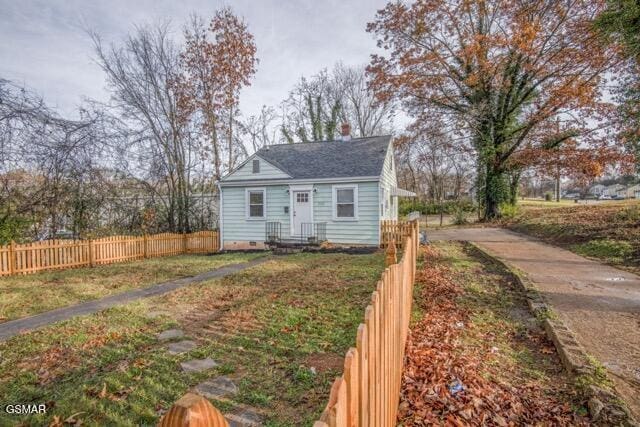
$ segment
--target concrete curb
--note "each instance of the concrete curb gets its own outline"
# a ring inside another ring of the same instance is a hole
[[[473,242],[466,242],[488,259],[502,267],[514,277],[516,283],[525,294],[530,311],[538,318],[542,320],[542,325],[548,337],[553,343],[565,368],[575,381],[584,376],[593,376],[596,370],[583,347],[579,343],[571,330],[558,318],[554,316],[551,307],[532,281],[527,278],[526,274],[503,260],[489,250]],[[584,395],[591,418],[597,425],[607,425],[640,426],[623,403],[622,399],[609,391],[594,385],[590,385],[584,390]]]

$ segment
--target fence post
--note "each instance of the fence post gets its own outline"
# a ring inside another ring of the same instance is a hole
[[[9,248],[8,259],[9,275],[13,275],[15,273],[16,255],[15,246],[15,242],[12,240],[10,243]]]
[[[187,253],[187,246],[188,248],[187,241],[187,235],[184,231],[183,234],[183,245],[182,243],[183,249],[182,253]]]
[[[94,241],[93,239],[89,239],[89,263],[90,267],[94,267],[95,265],[95,252]]]
[[[143,236],[143,258],[148,258],[148,251],[147,246],[148,238],[146,233],[144,233]]]
[[[191,393],[187,393],[174,404],[167,413],[163,416],[158,425],[160,427],[172,427],[176,426],[185,427],[229,427],[229,425],[223,416],[208,400],[201,396]]]

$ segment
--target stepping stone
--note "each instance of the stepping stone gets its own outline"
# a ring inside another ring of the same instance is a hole
[[[200,394],[211,399],[220,399],[226,396],[236,394],[238,389],[235,383],[229,378],[225,376],[221,376],[213,379],[211,379],[197,385],[194,389]]]
[[[199,372],[214,368],[218,366],[218,363],[213,360],[209,358],[203,359],[195,359],[183,362],[181,362],[181,366],[184,372]]]
[[[242,409],[225,415],[230,427],[257,427],[263,425],[263,418],[261,414],[250,408]]]
[[[184,341],[173,342],[166,345],[167,350],[170,354],[175,355],[185,353],[190,351],[198,346],[196,342],[189,340],[182,340]]]
[[[163,333],[158,334],[157,338],[161,341],[165,341],[172,340],[177,338],[181,338],[184,336],[184,332],[182,330],[176,329],[171,329],[167,330],[162,332]]]

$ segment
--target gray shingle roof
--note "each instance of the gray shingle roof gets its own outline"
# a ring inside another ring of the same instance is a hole
[[[261,149],[255,154],[289,174],[294,179],[345,178],[350,177],[381,176],[385,156],[392,136],[383,136],[360,138],[355,138],[348,141],[329,141],[273,145]]]

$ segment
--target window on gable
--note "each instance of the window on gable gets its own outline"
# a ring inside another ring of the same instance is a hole
[[[335,212],[336,218],[356,218],[356,187],[347,187],[345,188],[335,188]]]
[[[265,193],[263,189],[259,190],[247,190],[248,212],[248,218],[261,219],[265,218],[264,211],[264,203]]]
[[[253,160],[252,167],[253,167],[252,172],[255,173],[259,173],[260,171],[260,161],[256,159],[257,160]]]

